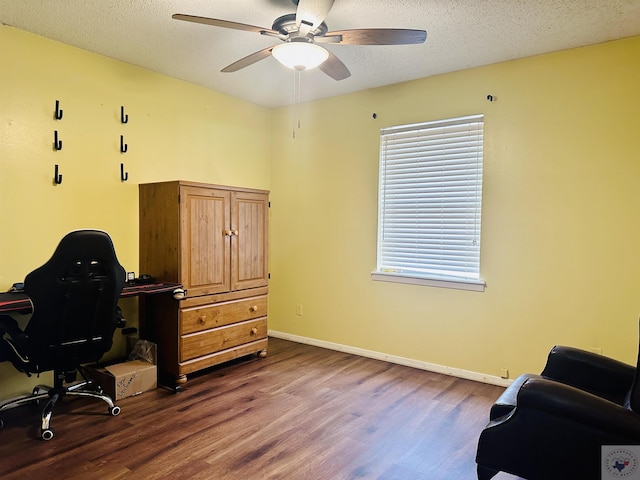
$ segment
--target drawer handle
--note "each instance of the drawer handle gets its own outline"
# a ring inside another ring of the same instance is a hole
[[[251,335],[256,335],[258,333],[258,329],[255,327],[251,329],[250,334]]]
[[[253,312],[257,312],[258,310],[258,306],[256,305],[254,305],[250,307],[250,311]]]
[[[204,316],[199,317],[199,322],[202,326],[203,325],[206,323],[206,315],[202,315]]]

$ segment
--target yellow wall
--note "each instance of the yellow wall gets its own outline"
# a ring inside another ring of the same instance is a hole
[[[0,203],[4,216],[0,237],[0,289],[4,290],[47,259],[62,235],[73,228],[96,227],[111,232],[121,261],[128,270],[137,270],[137,183],[181,179],[269,189],[272,193],[270,253],[270,329],[495,376],[503,366],[513,375],[541,369],[547,349],[555,343],[602,348],[604,354],[632,363],[637,349],[637,319],[640,314],[640,187],[640,164],[636,138],[640,129],[640,37],[449,74],[301,105],[301,127],[293,140],[290,108],[269,110],[195,86],[8,27],[0,26]],[[375,267],[379,128],[473,113],[485,113],[485,166],[481,270],[488,289],[483,293],[375,282],[369,276]],[[28,383],[9,366],[0,363],[0,399],[24,390]],[[53,164],[60,164],[63,185],[52,186]],[[59,130],[64,150],[52,151],[53,131]],[[56,98],[62,102],[63,120],[52,120]],[[119,181],[119,164],[124,161],[130,181]],[[129,125],[119,124],[121,104],[130,116]],[[130,147],[126,155],[118,152],[121,133]],[[296,316],[296,304],[303,305],[303,316]],[[485,95],[492,94],[498,100],[490,104]],[[135,304],[127,306],[135,321]]]
[[[138,273],[138,183],[180,179],[268,189],[270,182],[270,110],[199,87],[5,26],[0,26],[0,207],[3,217],[0,232],[0,290],[5,290],[48,259],[62,236],[76,228],[97,228],[107,230],[112,237],[120,260],[127,270]],[[24,375],[17,374],[8,363],[0,365],[0,399],[24,389]],[[136,321],[135,301],[122,301],[128,317]],[[61,151],[53,151],[53,131],[57,129],[63,142]],[[58,164],[63,177],[62,185],[53,186],[54,164]],[[60,100],[63,116],[59,121],[52,119],[56,100]],[[120,108],[123,104],[130,119],[126,125],[120,124]],[[127,182],[120,182],[120,162],[130,174]],[[119,153],[121,133],[129,146],[126,154]]]
[[[270,329],[440,365],[500,376],[500,368],[508,368],[512,377],[524,371],[540,371],[548,349],[556,343],[602,349],[604,354],[635,364],[640,310],[640,152],[640,37],[453,73],[306,104],[301,107],[301,128],[293,140],[290,110],[282,108],[274,112],[272,175],[272,208]],[[376,264],[377,190],[379,131],[382,127],[480,113],[485,113],[485,153],[481,261],[481,274],[488,284],[484,293],[376,282],[369,277]],[[296,316],[296,304],[302,304],[303,316]],[[497,101],[488,103],[486,95],[491,93]]]

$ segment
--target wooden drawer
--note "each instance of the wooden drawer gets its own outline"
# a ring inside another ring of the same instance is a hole
[[[222,350],[227,349],[258,340],[267,337],[267,317],[255,319],[189,334],[181,336],[180,341],[180,362],[182,362]]]
[[[183,308],[180,312],[180,334],[182,335],[206,330],[250,319],[263,317],[267,316],[267,295],[238,300],[206,305],[190,308]]]
[[[264,338],[259,340],[231,348],[216,352],[190,360],[183,362],[179,362],[178,367],[178,375],[185,375],[225,362],[255,353],[260,354],[262,351],[266,356],[266,351],[268,347],[268,339]]]

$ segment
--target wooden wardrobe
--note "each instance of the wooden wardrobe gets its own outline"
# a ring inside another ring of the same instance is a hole
[[[159,280],[181,283],[186,291],[186,297],[178,302],[163,295],[150,296],[141,310],[141,335],[158,345],[158,366],[160,373],[173,378],[176,386],[187,381],[187,374],[252,353],[265,357],[267,348],[268,266],[268,239],[269,191],[182,181],[139,184],[139,221],[140,273],[149,274]]]

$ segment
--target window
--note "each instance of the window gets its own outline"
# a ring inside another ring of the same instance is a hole
[[[486,284],[480,279],[480,241],[483,159],[483,114],[437,121],[381,129],[379,186],[378,242],[377,267],[371,276],[375,280],[390,281],[483,291]]]

